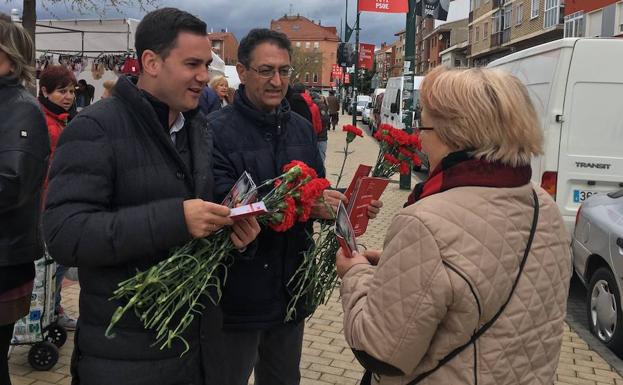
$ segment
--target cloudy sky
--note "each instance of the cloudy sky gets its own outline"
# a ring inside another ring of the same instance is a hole
[[[269,27],[271,19],[277,19],[286,14],[300,14],[316,21],[321,21],[322,25],[336,27],[340,34],[340,24],[345,18],[345,2],[348,1],[348,24],[354,27],[356,14],[356,0],[153,0],[160,6],[173,6],[183,9],[200,17],[208,24],[208,28],[217,31],[225,28],[234,33],[239,40],[253,27]],[[121,11],[105,6],[111,1],[93,0],[95,4],[102,4],[99,10],[87,9],[79,11],[63,4],[71,4],[71,0],[38,0],[38,19],[106,18],[127,17],[140,19],[147,12],[137,7],[125,7]],[[396,38],[394,34],[405,27],[405,14],[362,13],[360,41],[364,43],[372,43],[379,45],[383,42],[393,42]],[[12,8],[22,9],[22,0],[0,0],[0,11],[8,14]],[[467,17],[467,11],[462,3],[467,3],[467,0],[458,0],[451,3],[451,18],[453,13],[460,13],[462,17]],[[138,3],[138,1],[127,0],[131,3]],[[350,40],[354,42],[354,35]]]

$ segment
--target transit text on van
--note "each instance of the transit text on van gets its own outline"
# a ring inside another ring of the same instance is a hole
[[[577,168],[589,168],[606,169],[610,169],[611,165],[612,164],[596,163],[595,163],[575,162]]]

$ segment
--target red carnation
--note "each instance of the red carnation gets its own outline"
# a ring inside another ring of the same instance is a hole
[[[273,215],[273,221],[268,225],[275,231],[280,232],[284,232],[290,229],[294,225],[296,218],[296,205],[294,199],[290,196],[285,196],[284,198],[285,208],[279,210],[279,212]]]
[[[283,168],[283,173],[287,172],[294,167],[298,165],[301,170],[301,174],[298,179],[299,181],[304,180],[308,177],[311,177],[311,179],[317,178],[317,174],[316,171],[305,163],[297,160],[294,160],[287,164]]]
[[[363,137],[363,131],[357,127],[353,126],[355,125],[348,124],[343,126],[343,131],[352,133],[360,137]]]
[[[298,220],[300,222],[306,222],[309,218],[313,206],[316,202],[320,196],[322,196],[324,190],[326,190],[330,185],[329,181],[323,178],[318,178],[313,180],[301,187],[300,192],[300,198],[299,198],[301,206],[299,208],[300,210]]]
[[[384,160],[388,162],[395,165],[395,164],[399,164],[400,162],[396,157],[390,154],[384,154]]]

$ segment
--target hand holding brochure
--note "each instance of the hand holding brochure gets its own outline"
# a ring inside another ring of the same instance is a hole
[[[345,255],[351,259],[353,252],[358,252],[354,230],[350,222],[348,214],[343,204],[340,201],[337,211],[335,230],[336,237]]]

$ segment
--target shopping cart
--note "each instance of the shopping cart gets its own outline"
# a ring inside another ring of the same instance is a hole
[[[59,348],[63,346],[67,339],[67,330],[56,323],[55,308],[55,281],[56,265],[46,252],[44,257],[35,262],[35,268],[36,274],[33,289],[29,314],[16,322],[9,353],[9,357],[14,346],[27,345],[31,346],[28,355],[28,362],[34,369],[43,371],[51,369],[59,360]]]

